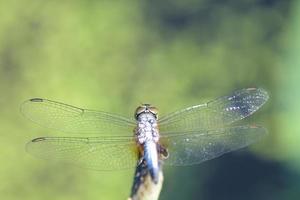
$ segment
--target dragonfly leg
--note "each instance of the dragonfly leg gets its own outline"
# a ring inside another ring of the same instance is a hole
[[[159,155],[164,159],[167,159],[169,156],[168,150],[160,144],[157,144],[157,147]]]

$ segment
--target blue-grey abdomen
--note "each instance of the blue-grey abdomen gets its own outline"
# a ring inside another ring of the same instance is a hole
[[[158,165],[158,154],[157,150],[156,143],[152,141],[148,141],[144,143],[144,158],[147,164],[147,166],[149,170],[151,176],[155,183],[156,182],[158,181],[159,166]]]

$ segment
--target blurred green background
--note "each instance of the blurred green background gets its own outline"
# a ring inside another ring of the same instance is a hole
[[[20,102],[33,97],[41,97],[56,100],[80,107],[95,109],[132,116],[136,106],[143,102],[151,103],[157,106],[162,114],[192,105],[198,104],[241,88],[257,86],[265,88],[270,94],[270,99],[266,105],[246,122],[264,125],[269,130],[269,135],[257,144],[249,148],[228,154],[222,157],[199,165],[184,167],[165,168],[165,178],[164,187],[160,199],[246,200],[250,199],[265,200],[298,199],[300,194],[300,125],[299,121],[300,107],[300,55],[300,1],[262,0],[199,0],[105,1],[82,0],[66,1],[0,0],[0,147],[0,198],[8,200],[74,200],[125,199],[129,196],[134,170],[106,172],[89,171],[70,166],[39,160],[26,153],[24,147],[27,141],[35,137],[59,133],[36,125],[21,116],[19,109]]]

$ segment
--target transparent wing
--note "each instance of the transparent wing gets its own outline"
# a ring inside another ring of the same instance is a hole
[[[199,130],[208,130],[220,128],[239,120],[240,120],[252,114],[256,111],[267,101],[269,97],[267,92],[260,88],[249,88],[245,89],[239,90],[228,96],[224,96],[212,101],[205,104],[193,106],[177,112],[173,113],[161,118],[159,121],[160,129],[161,134],[168,134],[168,132],[188,131]]]
[[[245,147],[257,141],[263,137],[267,132],[263,127],[251,126],[239,126],[237,127],[233,127],[225,128],[213,131],[202,132],[189,132],[185,134],[174,134],[166,136],[162,136],[160,139],[160,143],[165,147],[166,147],[169,153],[169,157],[165,161],[165,165],[171,165],[180,166],[196,164],[218,157],[225,153]]]
[[[102,138],[93,137],[89,138],[77,137],[40,137],[42,138],[37,138],[27,143],[26,148],[29,153],[37,157],[42,159],[58,161],[63,162],[69,164],[73,164],[80,167],[85,168],[99,170],[111,170],[132,168],[137,164],[138,154],[137,148],[133,139],[134,138],[114,138],[116,139],[108,138],[107,139],[100,137]]]
[[[21,106],[21,111],[24,115],[26,117],[40,125],[50,128],[66,132],[75,133],[89,133],[93,134],[95,133],[99,134],[122,133],[126,135],[132,135],[132,132],[135,126],[135,122],[127,118],[112,114],[103,112],[84,109],[79,108],[61,103],[45,99],[36,98],[25,101]]]

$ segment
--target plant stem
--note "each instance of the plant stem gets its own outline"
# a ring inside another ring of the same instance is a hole
[[[135,173],[134,180],[132,187],[131,194],[128,200],[158,200],[160,194],[161,188],[162,190],[163,178],[162,165],[160,162],[159,167],[159,174],[157,183],[154,182],[151,177],[146,164],[144,163],[146,162],[141,162],[141,163],[137,165]]]

